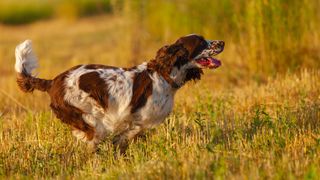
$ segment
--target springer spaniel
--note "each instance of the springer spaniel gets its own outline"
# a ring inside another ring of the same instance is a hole
[[[97,145],[105,139],[109,135],[113,135],[113,143],[115,148],[119,148],[121,153],[125,153],[129,141],[145,130],[153,127],[163,122],[172,110],[173,106],[174,96],[177,90],[190,80],[199,80],[203,73],[202,69],[207,68],[212,69],[217,68],[221,65],[220,61],[212,57],[223,51],[224,47],[224,41],[216,41],[206,40],[201,36],[193,34],[179,38],[174,44],[165,46],[158,50],[155,58],[150,61],[131,68],[120,68],[97,64],[79,65],[72,68],[62,73],[51,80],[48,80],[35,77],[32,72],[37,66],[37,59],[33,52],[30,39],[25,41],[16,47],[15,55],[16,57],[15,69],[18,74],[17,81],[18,85],[23,92],[31,92],[35,89],[49,93],[51,100],[50,106],[58,119],[67,124],[72,128],[73,135],[77,138],[88,143],[91,148],[96,149]]]

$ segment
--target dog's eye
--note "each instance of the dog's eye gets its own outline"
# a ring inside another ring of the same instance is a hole
[[[203,46],[207,46],[209,44],[205,41],[201,41],[200,45]]]

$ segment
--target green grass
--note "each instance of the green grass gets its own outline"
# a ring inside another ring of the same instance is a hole
[[[52,15],[53,11],[49,4],[48,3],[40,2],[36,3],[38,4],[24,3],[15,4],[11,3],[6,3],[6,0],[5,2],[1,2],[0,15],[0,22],[6,24],[17,24],[28,23],[41,19],[46,19],[50,17]]]
[[[2,0],[0,3],[0,23],[14,25],[25,24],[40,20],[56,17],[69,18],[74,18],[93,15],[104,13],[111,13],[111,5],[109,0],[69,0],[65,1],[61,0],[46,1],[40,0],[27,0],[22,2],[18,0]]]

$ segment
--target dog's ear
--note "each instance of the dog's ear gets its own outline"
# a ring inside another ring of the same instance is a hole
[[[171,45],[166,45],[162,47],[157,51],[156,59],[161,59],[167,56],[168,54],[168,50],[170,46]]]
[[[166,46],[160,49],[160,53],[157,54],[160,61],[162,58],[162,63],[164,63],[167,67],[171,67],[176,66],[179,68],[188,62],[188,55],[189,55],[188,51],[184,48],[182,44],[179,44],[175,43],[175,44],[168,46]]]
[[[156,59],[163,58],[165,55],[166,57],[168,47],[170,46],[168,45],[166,45],[162,47],[158,50],[156,55]]]
[[[185,56],[185,54],[188,54],[188,51],[184,48],[182,44],[174,43],[176,44],[168,45],[164,46],[157,51],[156,59],[160,59],[166,57],[172,57],[176,55],[177,56]]]
[[[187,49],[184,48],[182,44],[180,44],[174,43],[176,44],[168,45],[164,46],[157,51],[157,54],[154,60],[153,60],[149,63],[149,67],[152,67],[153,69],[157,69],[161,71],[166,73],[170,73],[172,68],[176,65],[180,67],[182,65],[188,62],[188,57],[189,53],[188,53]]]

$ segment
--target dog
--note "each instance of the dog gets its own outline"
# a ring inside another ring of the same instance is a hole
[[[164,46],[158,50],[154,59],[136,66],[129,68],[121,68],[97,64],[78,65],[60,74],[51,80],[38,78],[32,74],[32,71],[37,68],[37,59],[32,49],[32,44],[30,40],[27,40],[17,46],[15,52],[16,59],[15,68],[17,74],[17,83],[21,90],[25,92],[32,92],[36,89],[48,93],[51,99],[50,107],[58,119],[71,127],[73,135],[78,139],[88,143],[89,147],[96,149],[99,144],[108,137],[113,137],[113,143],[115,148],[120,150],[120,154],[124,154],[130,141],[140,133],[163,122],[173,109],[174,99],[175,93],[186,83],[192,80],[200,80],[204,68],[215,69],[221,65],[220,61],[212,57],[220,53],[224,50],[224,41],[216,40],[206,40],[201,35],[191,34],[180,38],[173,44]]]

